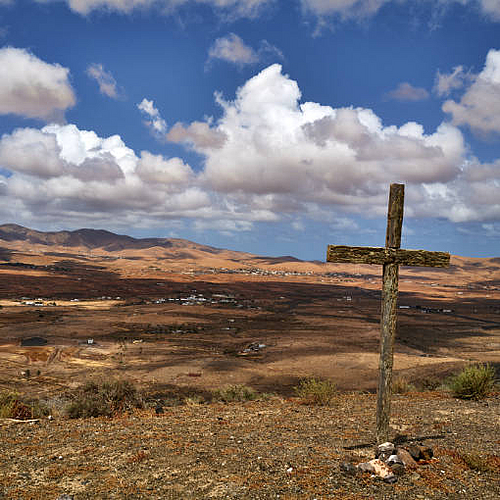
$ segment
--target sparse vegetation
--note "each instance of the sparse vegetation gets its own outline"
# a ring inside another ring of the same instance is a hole
[[[308,378],[300,381],[299,385],[294,388],[297,395],[309,404],[326,405],[330,404],[337,392],[335,383],[329,380],[321,380],[313,378]]]
[[[488,459],[484,457],[477,453],[461,453],[460,457],[470,469],[482,472],[486,472],[491,470],[492,468],[488,461]]]
[[[143,401],[137,390],[129,380],[118,380],[107,381],[101,382],[89,381],[82,385],[73,396],[73,399],[66,408],[66,414],[71,418],[81,418],[103,416],[112,416],[122,412],[136,408],[142,408],[144,405]]]
[[[39,406],[44,410],[43,413],[45,415],[51,415],[54,417],[62,417],[66,416],[66,408],[69,402],[67,397],[60,393],[56,393],[44,398],[38,400]]]
[[[16,392],[5,391],[0,394],[0,418],[9,418],[25,420],[25,419],[38,418],[48,414],[48,409],[38,401],[29,401],[25,400]]]
[[[457,375],[450,380],[450,387],[454,396],[461,399],[470,399],[477,400],[485,398],[494,387],[495,377],[495,371],[493,367],[488,364],[477,364],[466,367]]]
[[[194,395],[184,398],[184,403],[189,406],[194,406],[199,405],[205,403],[205,400],[201,395],[195,394]]]
[[[486,405],[449,398],[436,398],[416,393],[407,398],[394,398],[394,422],[401,431],[407,425],[408,435],[401,435],[402,442],[409,444],[409,439],[427,436],[425,444],[433,448],[435,459],[429,463],[424,460],[416,468],[403,471],[395,485],[388,485],[367,475],[351,475],[342,469],[341,462],[359,463],[366,460],[373,448],[357,448],[372,440],[376,397],[373,393],[339,393],[335,397],[335,407],[306,406],[289,399],[264,402],[259,402],[165,407],[165,411],[157,415],[152,411],[138,411],[128,418],[75,420],[64,419],[27,426],[4,422],[0,425],[3,459],[0,464],[1,485],[7,497],[22,500],[38,498],[51,499],[67,496],[90,500],[107,498],[115,492],[117,497],[144,500],[154,498],[297,498],[364,499],[400,498],[411,499],[423,497],[435,500],[449,498],[493,500],[499,498],[498,472],[500,463],[495,436],[499,402],[495,397]],[[164,399],[168,389],[186,397],[198,395],[191,387],[158,387]],[[444,422],[446,430],[436,430],[435,421],[438,414]]]
[[[420,390],[427,391],[434,391],[441,387],[443,383],[443,381],[442,380],[438,378],[433,376],[428,376],[430,377],[424,377],[420,379],[416,382],[417,386]]]
[[[213,395],[215,400],[226,402],[241,402],[255,400],[258,398],[258,393],[253,389],[247,386],[243,385],[232,385],[225,388],[214,391]]]
[[[405,377],[400,377],[393,379],[392,386],[392,392],[395,394],[404,394],[415,390],[415,386],[408,381]]]
[[[0,394],[0,418],[30,418],[31,415],[29,409],[21,402],[17,393],[5,391]]]

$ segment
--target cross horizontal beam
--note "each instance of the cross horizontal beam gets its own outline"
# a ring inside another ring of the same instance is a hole
[[[445,252],[434,252],[422,250],[410,250],[379,247],[353,247],[337,245],[329,245],[327,252],[327,262],[364,264],[377,264],[381,265],[393,263],[404,266],[427,267],[448,267],[450,260],[450,254]]]

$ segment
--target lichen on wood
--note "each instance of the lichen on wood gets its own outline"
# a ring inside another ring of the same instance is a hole
[[[338,263],[373,264],[382,265],[392,263],[402,266],[423,267],[448,267],[450,260],[450,254],[445,252],[435,252],[423,250],[414,250],[398,249],[379,247],[352,247],[340,245],[329,245],[327,252],[327,261]]]

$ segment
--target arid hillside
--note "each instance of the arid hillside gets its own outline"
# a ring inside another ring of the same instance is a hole
[[[137,239],[89,229],[70,232],[43,233],[12,225],[0,226],[0,391],[14,391],[60,410],[54,420],[43,419],[33,424],[0,421],[0,432],[6,453],[0,462],[0,496],[11,499],[102,498],[189,498],[390,499],[498,498],[499,431],[498,393],[482,402],[460,402],[445,392],[425,392],[472,362],[486,362],[500,368],[500,259],[475,259],[453,256],[449,269],[401,268],[394,379],[412,391],[395,398],[392,425],[393,436],[434,447],[435,457],[406,472],[394,486],[377,481],[367,475],[350,476],[339,468],[343,461],[361,462],[371,457],[378,364],[381,270],[376,266],[305,262],[289,257],[269,258],[205,246],[179,239]],[[146,393],[149,406],[128,416],[73,421],[64,419],[63,401],[87,380],[127,380]],[[307,406],[296,395],[295,386],[312,377],[333,382],[339,391],[330,407]],[[231,386],[247,386],[271,399],[242,403],[205,403],[216,390]]]
[[[0,226],[0,245],[6,250],[15,250],[19,251],[44,254],[48,257],[66,253],[68,257],[80,258],[101,256],[105,258],[153,259],[157,258],[171,262],[203,268],[215,266],[227,267],[232,270],[240,265],[246,267],[255,266],[259,264],[272,265],[299,262],[299,260],[292,257],[264,258],[242,252],[220,249],[176,238],[148,238],[138,239],[123,235],[118,235],[104,230],[82,229],[74,231],[42,232],[29,229],[17,225],[9,224]]]
[[[143,385],[155,380],[170,384],[213,388],[225,382],[248,383],[265,390],[280,387],[288,391],[300,377],[311,375],[330,378],[346,389],[374,389],[377,374],[381,271],[377,266],[305,262],[289,257],[271,258],[209,247],[179,239],[136,239],[100,230],[85,229],[71,232],[43,233],[12,225],[0,226],[0,284],[3,375],[24,384],[20,375],[27,367],[65,383],[74,383],[90,373],[127,373]],[[445,374],[471,360],[500,363],[500,259],[471,259],[454,256],[449,269],[401,268],[395,370],[409,378]],[[19,345],[28,337],[43,337],[48,343],[35,348]],[[84,344],[91,337],[93,345]]]

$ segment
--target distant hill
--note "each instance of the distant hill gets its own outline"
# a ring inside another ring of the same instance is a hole
[[[155,246],[163,247],[167,248],[173,245],[169,239],[161,238],[152,238],[138,239],[125,235],[120,235],[104,230],[90,229],[86,228],[73,231],[45,232],[37,231],[14,224],[0,225],[0,239],[7,242],[22,241],[33,244],[38,244],[50,246],[75,247],[83,247],[89,249],[93,249],[100,248],[107,251],[117,251],[127,249],[143,249]]]
[[[21,251],[33,250],[49,255],[54,255],[58,252],[63,256],[62,252],[85,253],[90,251],[94,254],[106,253],[127,256],[133,255],[140,256],[156,255],[170,260],[203,263],[208,266],[213,265],[234,268],[240,265],[246,266],[264,267],[285,264],[299,264],[305,262],[292,256],[269,257],[261,257],[248,253],[229,250],[203,245],[187,240],[175,238],[136,238],[126,235],[120,235],[106,230],[86,228],[72,231],[44,232],[31,229],[15,224],[0,225],[0,246]]]
[[[81,258],[101,256],[106,259],[119,259],[123,266],[125,261],[149,262],[152,267],[156,261],[168,262],[172,269],[219,268],[235,269],[242,268],[258,268],[272,270],[277,270],[325,272],[325,270],[378,275],[380,272],[376,266],[340,264],[332,264],[319,261],[308,262],[289,256],[268,257],[203,245],[185,239],[169,238],[136,238],[126,235],[120,235],[106,230],[85,228],[72,231],[44,232],[31,229],[15,224],[0,225],[0,260],[8,261],[10,251],[49,256],[70,258],[78,256]],[[463,275],[465,280],[469,280],[474,275],[474,280],[487,282],[500,272],[500,258],[471,258],[452,256],[450,268],[437,270],[430,268],[401,268],[405,275],[423,274],[440,276]]]

